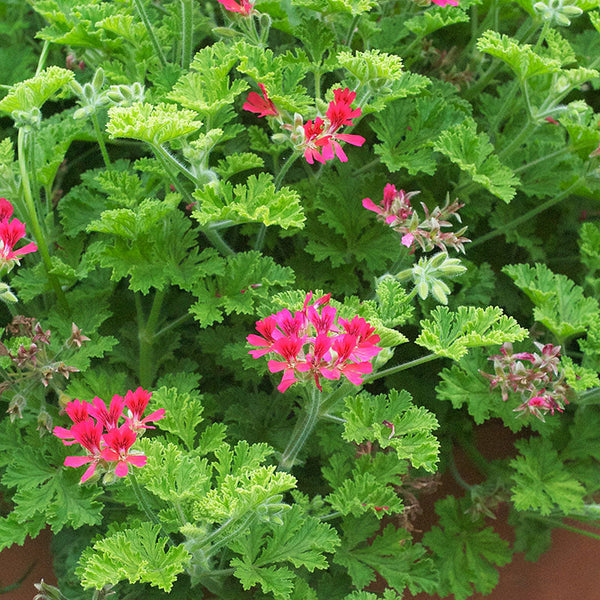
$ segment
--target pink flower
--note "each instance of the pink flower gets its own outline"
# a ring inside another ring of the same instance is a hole
[[[378,206],[368,197],[362,200],[363,207],[376,213],[389,225],[393,224],[396,221],[405,221],[412,215],[413,211],[410,202],[411,198],[420,192],[404,192],[404,190],[397,190],[394,185],[388,183],[384,188],[383,199]]]
[[[4,198],[0,198],[0,267],[6,267],[9,271],[15,264],[19,264],[20,259],[25,255],[36,251],[38,246],[34,243],[29,243],[19,249],[15,250],[14,246],[25,236],[25,224],[17,219],[9,220],[13,213],[13,205]]]
[[[337,310],[329,304],[330,294],[325,295],[311,303],[312,293],[307,294],[302,309],[292,314],[287,308],[257,323],[257,330],[263,336],[251,335],[247,337],[248,342],[260,349],[248,351],[255,358],[268,354],[279,355],[283,361],[276,358],[269,360],[268,367],[271,373],[284,372],[277,390],[284,392],[295,382],[313,379],[317,388],[321,390],[320,377],[337,381],[343,375],[354,384],[361,385],[363,375],[372,372],[372,364],[368,361],[382,350],[375,345],[380,339],[373,327],[362,318],[357,316],[349,321],[342,319],[337,320]]]
[[[445,7],[446,5],[458,6],[459,3],[458,0],[432,0],[433,3],[439,6]]]
[[[409,232],[402,236],[401,240],[401,244],[409,248],[413,245],[415,239],[413,234]]]
[[[279,114],[273,102],[269,99],[264,85],[258,82],[258,85],[262,92],[263,96],[262,98],[257,92],[250,92],[242,108],[250,112],[257,113],[259,117],[264,117],[270,115],[277,115]]]
[[[93,404],[88,409],[90,416],[94,417],[107,431],[117,427],[118,421],[123,415],[124,399],[118,395],[114,395],[108,409],[102,399],[98,397],[93,398]]]
[[[136,454],[129,454],[129,450],[136,440],[136,436],[135,432],[131,430],[127,423],[119,427],[112,429],[103,436],[103,440],[107,447],[102,450],[102,458],[108,462],[118,462],[115,471],[115,475],[119,477],[127,476],[129,463],[140,468],[147,463],[147,456]]]
[[[147,391],[140,387],[134,391],[128,391],[125,396],[124,401],[126,406],[129,410],[130,414],[125,421],[128,426],[134,431],[141,429],[155,429],[146,423],[159,420],[165,417],[165,409],[160,409],[151,413],[147,416],[143,417],[144,412],[153,393]]]
[[[334,100],[330,102],[324,120],[318,117],[302,125],[304,136],[302,143],[305,158],[310,165],[316,161],[324,164],[328,160],[332,160],[336,155],[343,163],[348,160],[339,142],[342,141],[357,146],[362,146],[366,139],[359,135],[339,133],[340,128],[353,125],[353,119],[361,115],[361,108],[352,109],[351,105],[357,94],[347,88],[343,89],[339,88],[334,91]]]
[[[254,4],[246,0],[218,0],[223,6],[227,11],[239,13],[245,16],[249,16],[253,10]]]
[[[64,466],[79,467],[85,464],[91,463],[81,478],[81,484],[93,475],[98,464],[101,459],[102,425],[94,422],[90,417],[88,419],[74,424],[71,431],[75,443],[78,443],[89,452],[87,456],[69,456],[64,459]]]

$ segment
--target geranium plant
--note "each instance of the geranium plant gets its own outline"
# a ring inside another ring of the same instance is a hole
[[[462,599],[492,590],[514,551],[542,560],[554,527],[565,527],[596,538],[600,409],[600,274],[598,62],[600,15],[596,2],[517,0],[244,0],[93,2],[73,0],[0,1],[3,19],[0,70],[0,334],[0,479],[4,512],[0,518],[0,550],[52,528],[57,586],[39,583],[37,598],[149,597],[300,600],[391,600],[417,594]],[[489,419],[517,435],[511,457],[487,462],[474,442],[477,427]],[[465,493],[437,500],[435,525],[422,532],[416,524],[423,495],[434,490],[445,472],[454,477]],[[481,484],[466,483],[453,460],[456,447],[463,447],[481,474]],[[504,541],[490,524],[501,506],[508,507],[516,542]]]

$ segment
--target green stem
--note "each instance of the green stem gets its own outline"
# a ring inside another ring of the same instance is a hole
[[[585,405],[591,405],[600,404],[600,387],[596,387],[584,391],[578,394],[576,402],[578,406]]]
[[[318,420],[321,403],[321,396],[316,386],[313,386],[309,403],[307,409],[302,418],[298,420],[287,446],[282,455],[279,466],[280,470],[289,471],[292,467],[298,454],[303,447],[316,425]]]
[[[236,254],[236,253],[227,243],[221,236],[217,231],[209,229],[202,231],[212,245],[224,255],[227,256],[232,256]]]
[[[128,480],[131,484],[132,489],[143,511],[151,522],[160,527],[162,532],[166,535],[168,542],[167,542],[169,546],[174,546],[173,542],[168,534],[164,532],[160,520],[150,505],[144,491],[139,484],[133,471],[130,469],[128,476]]]
[[[140,295],[136,295],[136,308],[138,324],[139,354],[139,375],[140,385],[147,389],[151,387],[154,377],[154,371],[153,348],[155,337],[155,332],[165,294],[165,290],[160,290],[156,289],[150,313],[145,323]]]
[[[281,186],[283,179],[288,171],[295,161],[299,158],[300,154],[299,152],[293,152],[288,158],[279,171],[274,181],[275,190],[279,190]]]
[[[380,158],[376,158],[366,163],[361,167],[355,170],[354,172],[354,176],[357,176],[370,169],[380,163]]]
[[[360,15],[356,15],[353,19],[351,23],[345,39],[346,39],[345,45],[350,49],[351,49],[351,45],[352,39],[353,38],[356,27],[360,19]]]
[[[600,535],[567,524],[557,519],[550,517],[545,517],[540,515],[534,514],[528,514],[528,518],[529,517],[534,519],[554,526],[560,528],[576,533],[595,539],[600,540]]]
[[[440,357],[436,353],[432,353],[402,364],[367,375],[363,379],[363,384],[367,383],[386,376],[394,374],[431,361]]]
[[[104,140],[103,135],[101,131],[96,113],[94,112],[92,115],[92,121],[97,140],[99,145],[104,162],[106,167],[110,169],[111,163]]]
[[[174,328],[191,317],[191,313],[187,313],[177,318],[154,334],[155,339],[161,336],[165,333]]]
[[[143,5],[143,0],[133,0],[139,15],[145,27],[160,63],[163,68],[166,68],[167,62],[164,54],[156,36],[154,30]]]
[[[503,234],[517,226],[527,221],[533,217],[557,204],[571,193],[574,189],[580,185],[582,179],[578,179],[574,184],[559,194],[510,222],[502,225],[502,227],[492,231],[485,235],[478,238],[469,244],[469,248],[473,248]]]
[[[197,180],[193,173],[181,163],[169,152],[162,146],[158,144],[151,144],[151,148],[157,157],[161,162],[166,171],[170,174],[173,179],[177,179],[171,168],[172,167],[181,173],[193,183],[196,184]]]
[[[464,489],[470,493],[473,489],[475,487],[467,483],[463,478],[458,470],[453,453],[454,452],[450,451],[448,465],[451,473],[455,481]]]
[[[458,442],[465,453],[477,468],[482,475],[490,475],[490,464],[480,452],[475,445],[470,436],[463,435],[458,438]]]
[[[56,294],[58,303],[65,309],[68,310],[68,304],[66,298],[58,280],[51,272],[52,268],[52,264],[49,252],[38,218],[35,204],[31,190],[25,149],[26,143],[26,132],[21,127],[18,134],[18,158],[24,199],[30,222],[42,261],[44,264],[48,279]]]
[[[44,68],[45,64],[48,54],[50,45],[50,41],[45,40],[39,57],[37,66],[35,74],[37,76]]]
[[[192,59],[193,43],[193,0],[181,0],[182,36],[182,45],[181,66],[184,70],[188,69]]]

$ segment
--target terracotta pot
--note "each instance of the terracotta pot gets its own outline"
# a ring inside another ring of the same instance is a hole
[[[23,546],[14,545],[0,552],[0,588],[6,589],[16,586],[1,594],[2,600],[32,600],[37,591],[33,585],[43,579],[48,583],[55,585],[56,581],[52,568],[52,558],[50,552],[51,531],[47,529],[41,532],[39,536],[34,539],[27,538]]]

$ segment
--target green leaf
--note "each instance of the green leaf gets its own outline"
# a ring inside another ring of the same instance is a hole
[[[277,191],[274,185],[272,174],[262,173],[257,176],[252,175],[247,179],[246,184],[240,184],[234,187],[229,182],[221,182],[219,186],[208,184],[194,192],[194,197],[200,201],[200,205],[193,215],[202,225],[221,220],[230,220],[236,223],[259,222],[267,226],[278,225],[284,229],[303,227],[305,218],[301,207],[299,194],[290,188],[284,186]]]
[[[136,103],[129,107],[116,106],[109,108],[109,120],[106,127],[107,131],[112,138],[124,137],[140,140],[153,145],[161,145],[167,142],[187,135],[195,131],[203,124],[195,119],[198,114],[192,110],[178,109],[175,105],[163,103],[156,105],[145,103]]]
[[[510,169],[501,163],[499,158],[493,153],[494,149],[486,133],[476,133],[477,126],[474,120],[469,119],[452,129],[444,131],[433,145],[434,149],[443,154],[464,171],[476,182],[482,185],[493,194],[508,203],[515,196],[518,179]]]
[[[166,413],[164,418],[156,422],[157,427],[178,436],[185,444],[188,449],[193,449],[196,433],[196,428],[203,420],[202,413],[204,409],[202,405],[202,395],[195,393],[179,393],[176,388],[168,388],[163,386],[152,393],[152,411],[163,407]]]
[[[530,44],[520,44],[512,38],[506,35],[502,35],[496,31],[488,30],[479,38],[477,45],[478,50],[489,54],[498,58],[507,64],[516,74],[523,81],[534,76],[549,73],[560,72],[561,62],[556,59],[542,56],[533,50]]]
[[[239,558],[235,558],[231,560],[230,565],[235,569],[234,574],[241,581],[244,590],[248,590],[256,585],[260,585],[262,590],[265,594],[271,592],[276,599],[289,600],[293,589],[293,583],[294,575],[289,569],[275,566],[267,567],[258,567]]]
[[[408,533],[402,529],[396,530],[392,524],[387,525],[380,535],[367,542],[365,538],[375,534],[375,529],[371,529],[370,533],[366,533],[365,526],[368,522],[361,526],[357,519],[346,519],[343,524],[344,534],[341,547],[334,556],[334,562],[346,567],[354,585],[360,590],[376,579],[376,571],[384,578],[390,587],[394,588],[401,595],[407,586],[413,595],[420,591],[432,593],[435,588],[435,576],[430,559],[426,558],[423,546],[411,543]],[[377,527],[376,519],[373,524]],[[354,533],[349,529],[354,528]]]
[[[32,78],[20,82],[11,87],[8,93],[0,102],[0,110],[11,113],[16,111],[28,113],[34,109],[38,109],[64,86],[72,80],[74,76],[72,71],[55,66],[52,66],[42,71]]]
[[[84,552],[80,560],[80,565],[76,572],[85,589],[100,589],[107,585],[114,585],[124,580],[134,583],[138,582],[147,583],[166,592],[170,591],[178,574],[183,572],[190,559],[190,555],[183,545],[169,547],[165,552],[166,537],[159,537],[160,526],[144,523],[138,526],[104,536]]]
[[[235,153],[227,155],[224,159],[219,161],[219,165],[214,170],[225,180],[229,179],[234,175],[249,169],[260,168],[264,166],[264,160],[255,154],[248,152],[242,153]]]
[[[584,297],[583,289],[563,274],[554,274],[549,268],[542,264],[537,263],[533,266],[522,264],[504,266],[503,270],[530,299],[535,304],[534,319],[544,325],[561,340],[585,332],[596,323],[600,315],[598,301],[594,298]]]
[[[487,595],[498,583],[498,573],[494,565],[501,566],[510,562],[511,554],[508,543],[502,539],[489,527],[482,529],[482,519],[473,520],[466,510],[466,502],[450,496],[436,503],[436,512],[440,517],[439,526],[435,526],[423,536],[423,543],[432,550],[440,578],[437,591],[442,597],[452,593],[457,600],[463,600],[472,595],[474,590]]]
[[[360,15],[371,10],[376,4],[376,0],[292,0],[292,5],[311,9],[324,14],[339,13],[346,13],[355,16]]]
[[[426,37],[437,30],[450,25],[469,21],[469,16],[463,11],[455,7],[450,11],[442,7],[435,6],[405,21],[404,26],[410,31],[420,38]]]
[[[523,340],[527,335],[527,331],[519,326],[517,322],[511,317],[504,315],[502,309],[498,307],[477,308],[460,306],[456,311],[450,311],[447,307],[439,306],[431,312],[432,319],[421,321],[420,326],[422,331],[415,343],[424,347],[438,355],[458,360],[467,353],[468,348],[481,346],[502,344],[507,341],[513,342]]]
[[[438,459],[439,442],[431,432],[439,426],[434,415],[422,407],[417,407],[412,404],[410,394],[406,391],[391,390],[388,394],[374,396],[366,392],[362,392],[355,396],[347,397],[345,401],[346,408],[343,414],[345,420],[343,437],[347,440],[359,444],[365,441],[377,441],[381,448],[393,448],[400,460],[409,460],[415,468],[423,468],[433,473]],[[383,422],[392,423],[393,429]]]
[[[552,446],[550,441],[544,438],[539,437],[526,440],[520,440],[515,444],[521,455],[511,461],[514,483],[511,498],[517,510],[537,510],[543,515],[548,515],[557,509],[566,514],[575,513],[583,508],[584,502],[585,488],[573,475],[568,466],[561,461],[557,452]]]

